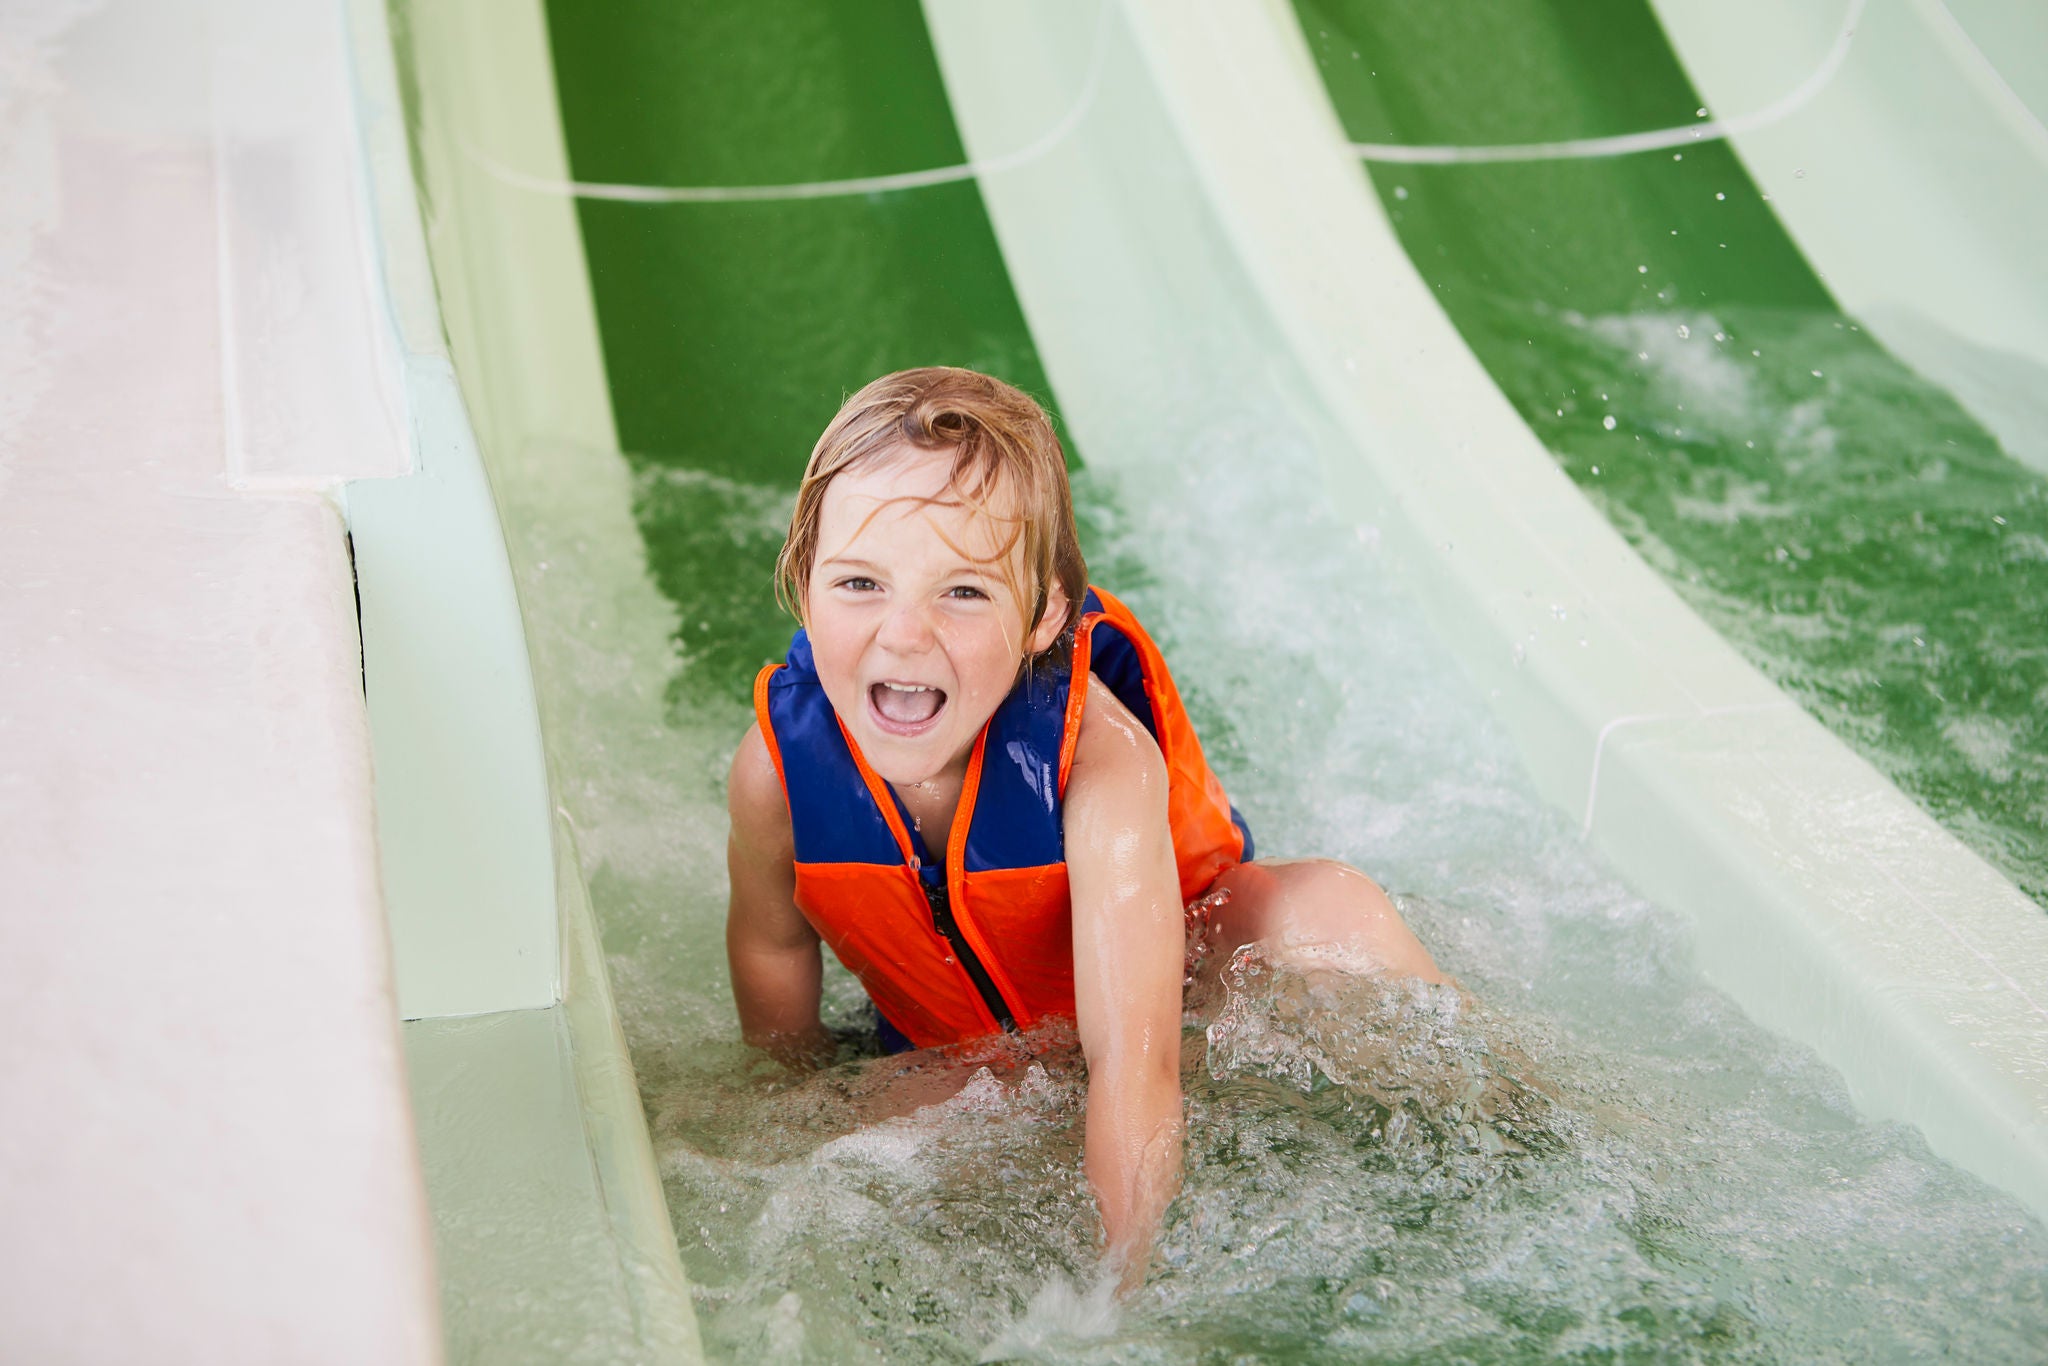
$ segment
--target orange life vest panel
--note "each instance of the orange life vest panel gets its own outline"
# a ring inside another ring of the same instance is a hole
[[[1070,666],[1026,672],[976,738],[944,860],[931,859],[892,788],[868,765],[824,694],[805,633],[797,633],[785,662],[764,668],[754,683],[754,708],[786,795],[797,849],[797,907],[868,993],[888,1027],[921,1048],[1009,1028],[1027,1028],[1045,1016],[1073,1016],[1073,910],[1067,889],[1063,803],[1087,689],[1070,681],[1093,672],[1157,739],[1167,772],[1167,813],[1184,902],[1203,894],[1222,872],[1251,857],[1251,837],[1210,768],[1159,649],[1123,603],[1101,590],[1089,590],[1076,626]]]
[[[1071,911],[1064,853],[1063,798],[1087,690],[1071,681],[1092,671],[1152,733],[1166,761],[1170,826],[1183,901],[1200,896],[1220,873],[1253,856],[1249,834],[1208,765],[1162,656],[1128,609],[1106,592],[1092,588],[1084,602],[1069,666],[1027,671],[974,743],[944,860],[930,859],[895,792],[872,770],[835,714],[815,673],[807,634],[797,631],[785,663],[762,669],[754,693],[756,714],[788,799],[794,836],[797,907],[869,993],[886,1025],[918,1047],[938,1046],[1075,1012]]]

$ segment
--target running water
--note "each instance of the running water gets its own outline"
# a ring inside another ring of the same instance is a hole
[[[1577,483],[1692,606],[1776,682],[2025,891],[2048,908],[2048,477],[2011,456],[1947,394],[1903,368],[1849,319],[1830,311],[1735,307],[1590,316],[1497,300],[1488,306],[1492,334],[1533,339],[1534,345],[1493,347],[1488,356],[1529,422]]]
[[[719,1361],[886,1361],[1644,1357],[1656,1359],[2021,1359],[2048,1336],[2048,1235],[2012,1202],[1931,1158],[1915,1130],[1860,1119],[1836,1076],[1804,1050],[1759,1030],[1695,974],[1683,924],[1628,893],[1536,796],[1487,709],[1433,638],[1371,534],[1330,518],[1313,455],[1279,412],[1189,406],[1186,429],[1153,435],[1131,465],[1076,485],[1094,577],[1119,592],[1163,642],[1221,774],[1268,853],[1344,857],[1382,880],[1462,991],[1271,969],[1253,953],[1229,965],[1221,998],[1197,1003],[1184,1044],[1188,1166],[1149,1284],[1122,1305],[1109,1298],[1095,1259],[1099,1225],[1080,1168],[1084,1080],[1071,1030],[995,1042],[958,1060],[874,1057],[858,986],[830,969],[825,1014],[845,1042],[837,1066],[796,1076],[738,1045],[722,954],[723,769],[747,721],[746,678],[787,636],[766,603],[788,491],[687,474],[628,474],[616,455],[535,448],[496,473],[522,577],[559,795],[574,819],[707,1348]]]

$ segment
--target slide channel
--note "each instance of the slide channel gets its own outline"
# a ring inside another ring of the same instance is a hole
[[[1544,653],[1593,648],[1608,602],[1545,592],[1543,639],[1501,639],[1499,610],[1460,611],[1460,534],[1374,452],[1436,449],[1446,431],[1385,402],[1363,420],[1331,387],[1352,374],[1367,397],[1423,364],[1422,398],[1457,394],[1458,357],[1376,365],[1371,345],[1325,347],[1269,247],[1290,206],[1239,194],[1252,181],[1188,97],[1227,52],[1239,101],[1289,88],[1306,123],[1333,110],[1345,141],[1423,144],[1524,136],[1535,112],[1489,128],[1444,121],[1446,71],[1474,34],[1403,32],[1388,7],[1262,9],[1177,27],[1161,6],[1063,2],[1005,16],[940,2],[867,7],[553,6],[524,11],[524,67],[453,56],[506,18],[458,6],[396,10],[436,280],[518,587],[564,855],[588,895],[706,1350],[716,1359],[834,1355],[877,1343],[902,1360],[1150,1345],[1271,1352],[1801,1348],[1848,1342],[1877,1355],[1933,1340],[1991,1357],[2038,1337],[2048,1236],[2022,1203],[1935,1158],[1915,1128],[1871,1120],[1820,1056],[1760,1028],[1701,975],[1695,923],[1615,873],[1582,778],[1557,779],[1510,680],[1570,677]],[[850,1055],[821,1078],[784,1078],[736,1045],[720,947],[723,765],[746,722],[746,682],[787,639],[767,582],[802,458],[844,391],[880,370],[942,360],[995,370],[1046,398],[1065,424],[1094,575],[1126,596],[1163,640],[1231,792],[1274,852],[1342,856],[1383,879],[1471,997],[1414,997],[1254,975],[1189,1043],[1189,1175],[1153,1286],[1118,1316],[1088,1294],[1094,1211],[1076,1170],[1079,1079],[1068,1041],[902,1114],[920,1078],[859,1057],[859,988],[835,972],[826,1003]],[[1942,447],[1962,505],[2025,488],[1973,420],[1855,331],[1725,149],[1663,162],[1515,174],[1344,163],[1453,336],[1578,507],[1611,518],[1700,614],[1815,708],[1836,655],[1800,654],[1738,630],[1822,578],[1847,597],[1906,594],[1896,581],[1750,564],[1757,534],[1883,520]],[[1511,43],[1529,106],[1570,101],[1545,136],[1597,137],[1665,114],[1685,83],[1645,10],[1615,6],[1634,84],[1604,103]],[[1711,182],[1734,203],[1730,248],[1649,240]],[[1361,234],[1325,236],[1333,309],[1385,284]],[[1859,434],[1864,399],[1911,410],[1904,461]],[[517,1294],[480,1289],[469,1332],[516,1344]],[[1388,94],[1342,64],[1397,51],[1414,87]],[[1277,175],[1313,140],[1239,129]],[[1768,341],[1729,374],[1683,349]],[[1935,541],[1966,551],[1969,516],[1941,512]],[[1583,71],[1572,25],[1532,30]],[[1774,484],[1802,456],[1835,463],[1795,488]],[[1760,714],[1786,714],[1777,689],[1743,683]],[[1704,437],[1678,430],[1705,385]],[[1919,553],[1899,531],[1884,572]]]

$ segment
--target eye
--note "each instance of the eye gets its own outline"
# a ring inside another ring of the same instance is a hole
[[[971,585],[957,585],[947,590],[946,596],[953,599],[970,601],[977,600],[988,600],[988,595],[980,589]]]
[[[873,579],[863,576],[851,576],[837,581],[835,587],[859,593],[875,591],[878,587]]]

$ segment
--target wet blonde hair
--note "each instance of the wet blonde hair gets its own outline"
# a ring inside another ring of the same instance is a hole
[[[1012,532],[996,552],[1008,575],[1013,551],[1021,542],[1024,582],[1009,585],[1025,611],[1025,637],[1042,623],[1056,582],[1065,595],[1068,615],[1061,641],[1078,616],[1087,585],[1085,561],[1079,545],[1063,450],[1044,409],[1022,390],[980,372],[954,367],[926,367],[900,371],[876,379],[848,398],[817,441],[798,491],[789,533],[776,565],[776,598],[802,623],[809,576],[817,555],[820,517],[826,489],[841,472],[906,449],[953,452],[948,493]]]

